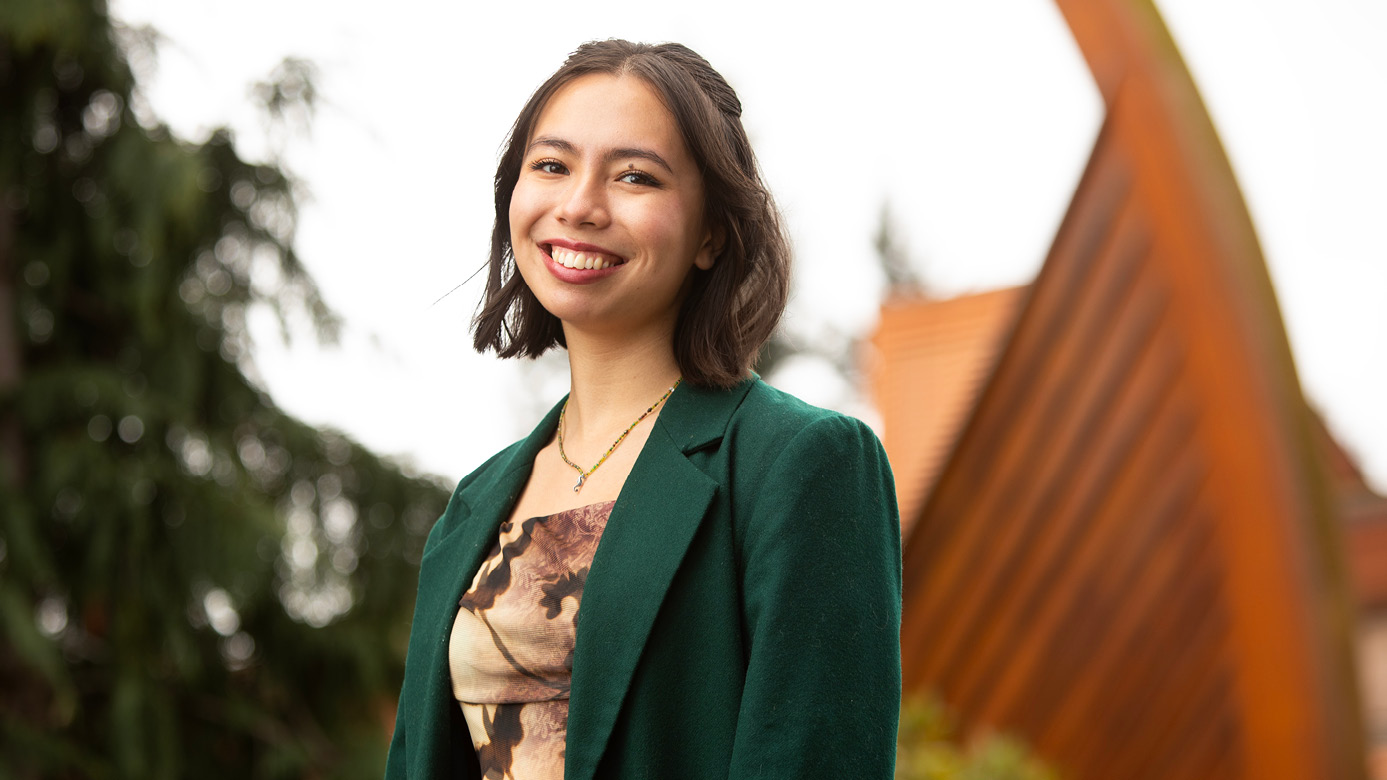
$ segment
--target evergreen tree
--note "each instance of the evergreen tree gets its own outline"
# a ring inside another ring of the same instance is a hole
[[[101,0],[7,0],[0,4],[0,692],[0,778],[349,777],[379,775],[394,709],[423,538],[448,496],[435,482],[403,473],[338,433],[315,430],[280,411],[252,378],[245,312],[256,305],[311,322],[329,339],[337,324],[293,251],[295,183],[278,165],[243,161],[225,130],[198,144],[178,140],[144,106],[131,74],[129,51],[150,36],[114,27]],[[289,63],[258,94],[270,111],[312,99],[303,64]]]

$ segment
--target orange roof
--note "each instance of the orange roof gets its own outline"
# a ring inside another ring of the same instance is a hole
[[[944,300],[931,300],[913,296],[895,296],[882,306],[880,324],[870,341],[874,349],[867,370],[875,401],[885,421],[883,441],[896,477],[902,522],[907,525],[915,519],[994,365],[1029,288],[1025,286],[1001,289]]]
[[[1336,505],[1345,524],[1345,541],[1348,570],[1354,595],[1361,608],[1387,607],[1387,499],[1373,491],[1366,483],[1360,470],[1349,453],[1339,444],[1319,415],[1313,415],[1315,422],[1315,436],[1328,464]]]
[[[1315,414],[1315,435],[1328,463],[1336,501],[1342,517],[1350,526],[1359,523],[1378,523],[1387,524],[1387,499],[1373,491],[1367,484],[1361,471],[1353,457],[1330,432],[1322,417]]]

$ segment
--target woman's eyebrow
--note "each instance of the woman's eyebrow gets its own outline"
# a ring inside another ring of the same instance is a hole
[[[565,140],[559,138],[548,136],[538,136],[526,148],[526,154],[541,146],[547,146],[557,151],[569,154],[578,154],[578,148],[571,143]]]
[[[660,155],[652,150],[638,147],[623,147],[609,150],[603,156],[603,163],[609,163],[617,160],[634,158],[647,160],[656,164],[673,174],[672,166]],[[580,150],[572,143],[560,138],[549,136],[541,136],[534,139],[527,147],[527,153],[541,146],[549,147],[557,151],[569,154],[578,155]]]
[[[648,160],[662,167],[670,174],[674,173],[671,166],[658,154],[650,149],[634,148],[619,148],[610,150],[604,157],[604,162],[611,162],[617,160],[633,158]]]

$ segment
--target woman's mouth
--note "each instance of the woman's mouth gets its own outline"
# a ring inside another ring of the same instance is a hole
[[[601,253],[588,251],[577,251],[549,244],[548,249],[552,260],[557,264],[569,269],[582,270],[598,270],[625,264],[625,260],[618,257]]]
[[[585,285],[599,282],[613,274],[618,273],[627,260],[591,245],[583,245],[579,247],[563,246],[553,243],[540,244],[541,251],[545,256],[545,266],[554,277],[567,284]]]

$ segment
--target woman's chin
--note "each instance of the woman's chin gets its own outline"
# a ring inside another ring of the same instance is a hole
[[[578,336],[606,341],[648,342],[657,339],[673,343],[674,317],[630,316],[631,312],[616,312],[596,310],[592,307],[582,308],[555,307],[548,310],[561,320],[567,339],[571,342],[573,336]]]

